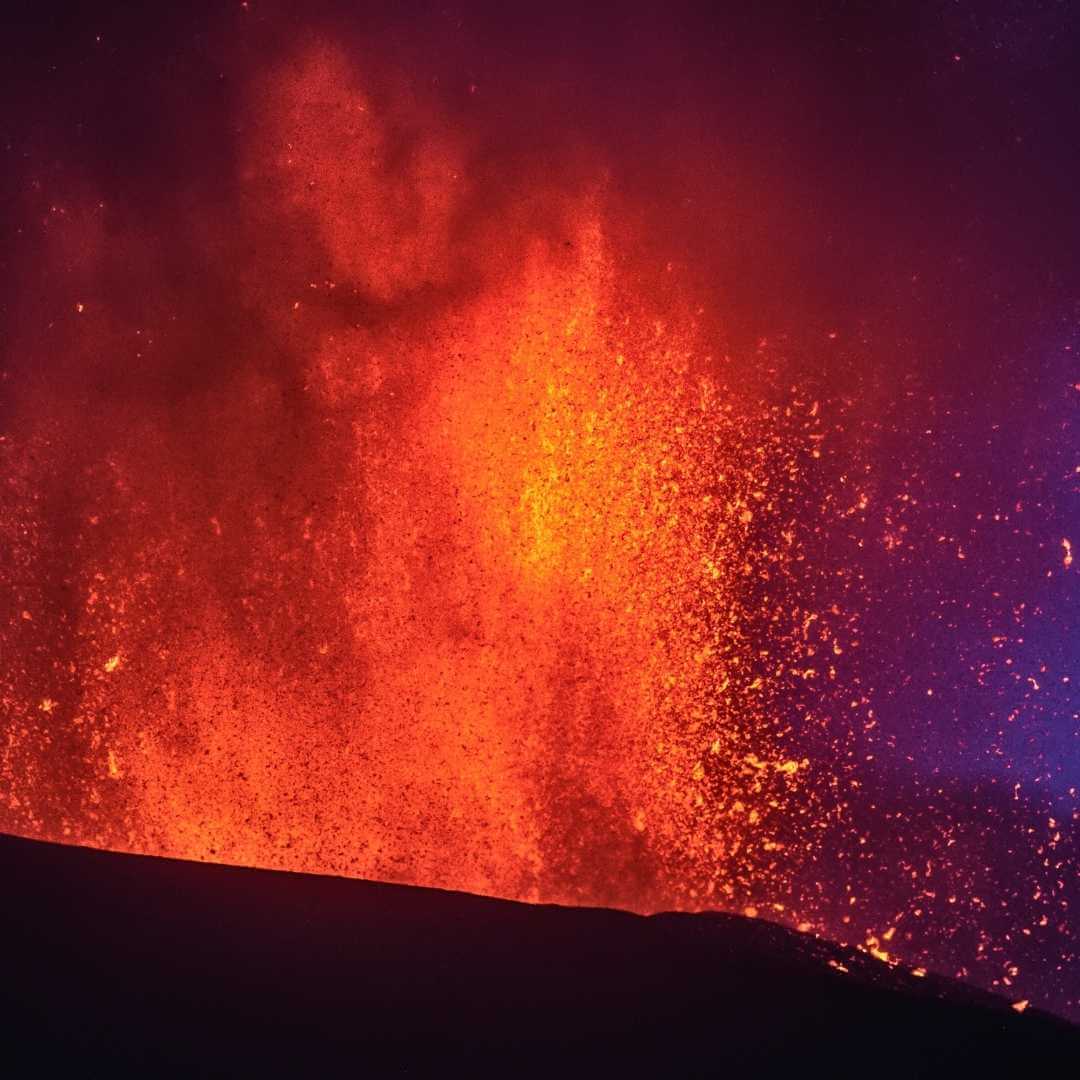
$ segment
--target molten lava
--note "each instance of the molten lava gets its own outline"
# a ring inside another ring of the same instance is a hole
[[[536,899],[651,907],[675,903],[746,903],[785,880],[789,844],[810,844],[809,831],[793,825],[815,792],[815,767],[778,720],[773,703],[794,681],[830,680],[844,619],[802,606],[790,584],[802,533],[792,507],[821,435],[819,405],[797,398],[772,409],[726,385],[692,322],[654,310],[606,237],[601,193],[565,201],[557,240],[484,220],[469,252],[452,242],[464,186],[462,152],[398,103],[376,110],[336,51],[321,45],[267,83],[254,102],[244,182],[259,192],[250,215],[257,234],[289,238],[289,224],[321,239],[322,277],[294,273],[261,288],[259,262],[236,287],[268,306],[269,344],[296,350],[288,386],[254,362],[194,398],[143,396],[101,419],[112,447],[86,470],[70,511],[75,575],[62,601],[26,593],[22,633],[63,635],[67,647],[11,681],[6,704],[22,717],[8,738],[8,829],[193,858],[410,881]],[[52,402],[8,452],[24,470],[55,451],[59,418]],[[481,289],[429,307],[423,293],[453,281],[455,261],[489,259],[500,268]],[[32,568],[22,579],[48,580],[31,495],[6,525]],[[110,347],[102,304],[89,297],[76,308],[88,354]],[[412,123],[406,147],[391,145],[395,124]],[[146,329],[147,351],[170,331]],[[337,318],[308,319],[321,305]]]
[[[1041,837],[1005,930],[977,892],[985,836],[955,844],[944,782],[923,818],[880,797],[877,755],[891,745],[875,711],[891,693],[881,660],[892,644],[863,635],[885,593],[873,585],[919,545],[917,483],[869,453],[870,429],[852,395],[826,394],[814,377],[793,383],[769,342],[734,359],[716,338],[722,318],[678,265],[654,261],[630,209],[601,172],[578,188],[517,162],[521,188],[488,185],[492,153],[438,98],[389,77],[365,86],[344,53],[321,42],[256,75],[236,103],[236,177],[221,202],[194,199],[172,223],[170,255],[95,192],[38,195],[45,273],[63,274],[54,311],[28,299],[22,348],[42,360],[12,381],[3,431],[2,582],[10,609],[0,631],[0,828],[25,835],[140,852],[442,886],[531,900],[657,908],[747,910],[862,945],[878,958],[949,968],[986,953],[1010,986],[1014,937],[1038,924],[1073,942],[1062,879],[1073,857],[1056,825]]]

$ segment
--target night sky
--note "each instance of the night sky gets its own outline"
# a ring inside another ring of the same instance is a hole
[[[747,912],[867,949],[883,961],[958,976],[1024,1002],[1080,1018],[1080,562],[1080,40],[1080,12],[1073,3],[849,3],[575,10],[574,6],[250,3],[146,9],[29,4],[8,17],[0,76],[0,828],[25,835],[137,851],[444,886],[538,901]]]

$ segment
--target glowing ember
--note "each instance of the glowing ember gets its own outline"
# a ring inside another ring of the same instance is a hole
[[[142,217],[106,184],[35,180],[23,200],[41,250],[25,257],[41,288],[22,297],[0,434],[3,621],[0,625],[0,828],[33,836],[151,853],[444,886],[539,901],[744,912],[855,945],[880,961],[953,974],[1074,1009],[1054,979],[1075,960],[1077,715],[1063,623],[1077,587],[1061,504],[1077,490],[1066,438],[1076,407],[1056,383],[1054,465],[1029,468],[994,407],[958,420],[967,398],[909,372],[892,385],[881,374],[893,361],[855,327],[736,337],[722,292],[702,286],[687,232],[659,230],[649,204],[665,180],[646,168],[653,191],[634,188],[637,163],[595,161],[576,146],[501,146],[505,122],[474,83],[420,87],[400,71],[322,39],[248,64],[229,107],[230,183]],[[170,220],[166,256],[145,222]],[[1001,477],[988,455],[1024,462]]]

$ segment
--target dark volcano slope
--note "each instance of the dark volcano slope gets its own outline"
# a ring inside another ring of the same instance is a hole
[[[0,877],[6,942],[0,972],[4,1075],[330,1075],[640,1075],[933,1076],[1038,1075],[1037,1069],[1080,1065],[1079,1029],[1033,1009],[1018,1015],[1008,1003],[944,980],[914,976],[763,922],[725,915],[666,915],[644,918],[615,911],[532,906],[419,888],[130,856],[0,837]],[[848,974],[828,966],[829,958],[846,965]]]

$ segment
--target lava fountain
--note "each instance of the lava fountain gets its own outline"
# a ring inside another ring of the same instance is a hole
[[[983,914],[948,920],[984,849],[956,842],[950,825],[892,810],[875,784],[881,681],[863,638],[875,610],[874,575],[918,533],[910,479],[879,468],[859,406],[811,376],[794,379],[766,340],[735,354],[724,345],[724,310],[678,259],[664,260],[628,194],[581,150],[567,151],[562,176],[521,150],[500,158],[461,111],[477,87],[420,90],[399,72],[373,62],[370,78],[344,47],[316,38],[254,68],[228,107],[228,181],[178,193],[156,237],[142,218],[87,182],[29,185],[26,204],[40,234],[6,375],[3,421],[0,828],[28,836],[160,855],[432,885],[544,902],[746,911],[861,944],[883,959],[950,967],[976,952],[1015,966]],[[1056,825],[1030,873],[1038,893],[1009,924],[1051,926],[1070,943]]]

